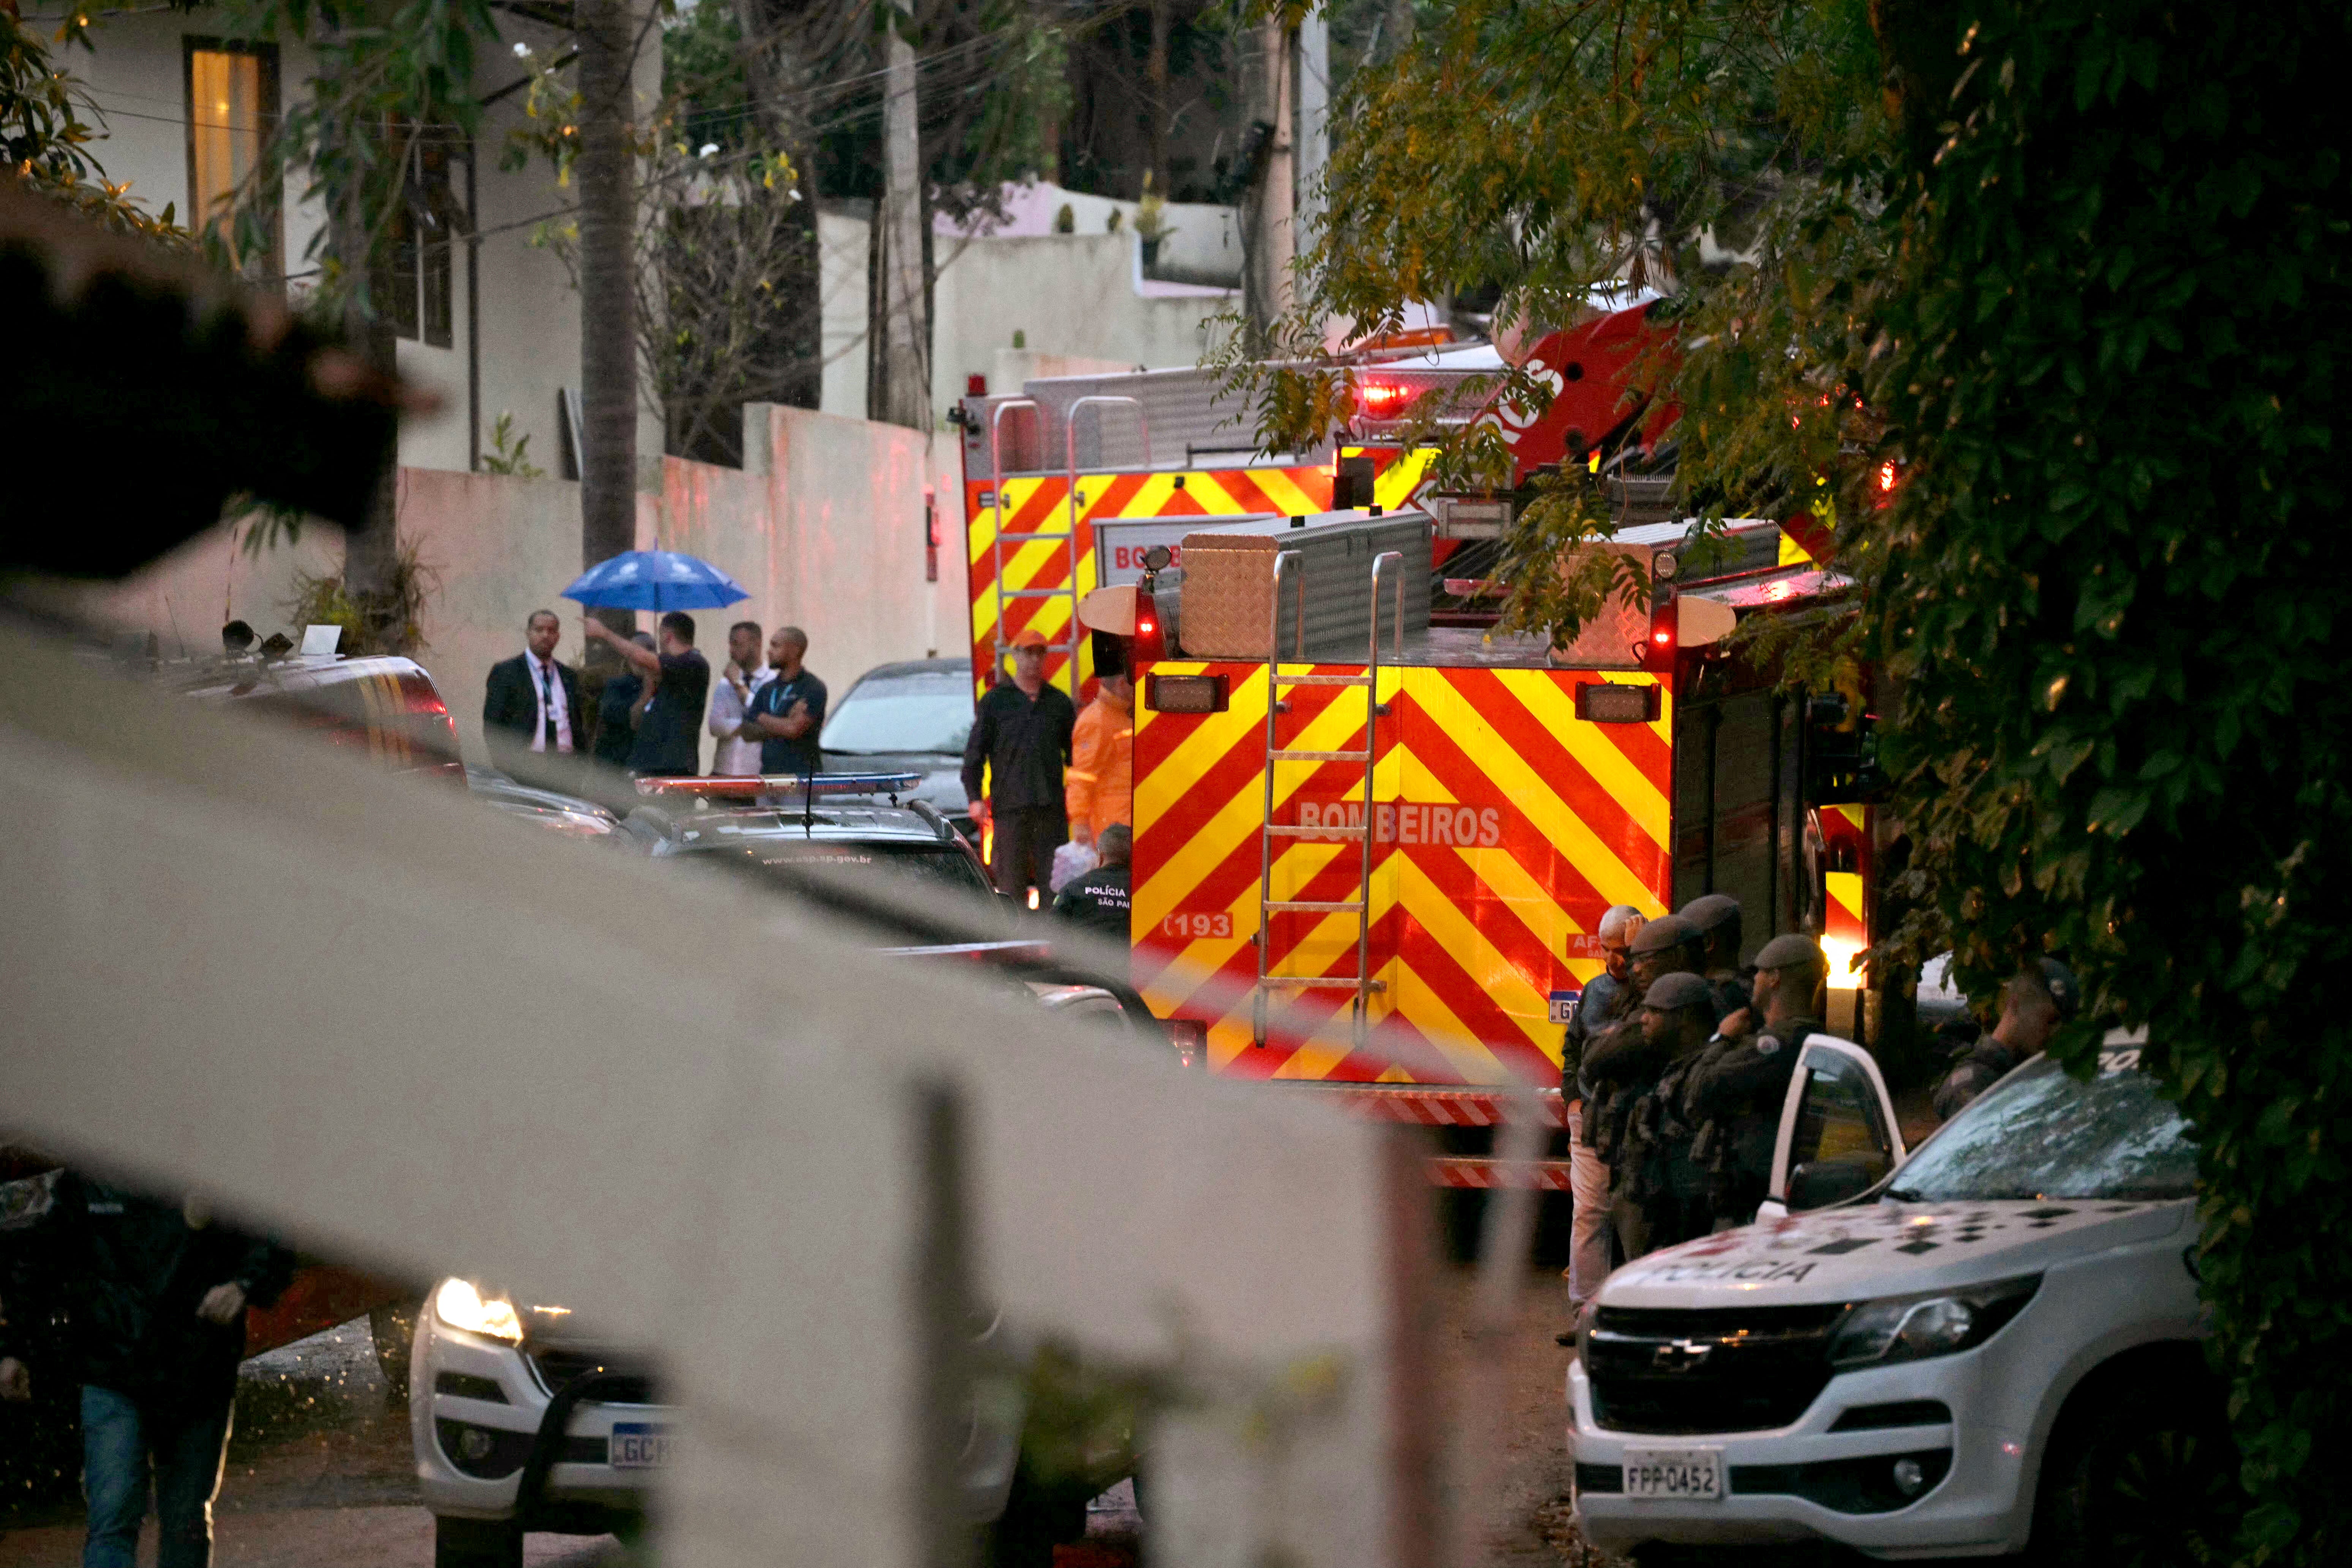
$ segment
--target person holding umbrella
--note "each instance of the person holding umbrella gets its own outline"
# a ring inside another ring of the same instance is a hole
[[[583,622],[589,642],[604,642],[654,687],[651,700],[638,719],[626,766],[641,776],[695,776],[700,773],[700,735],[711,676],[708,662],[694,647],[696,628],[688,609],[725,607],[750,595],[721,570],[688,554],[642,550],[614,556],[593,566],[562,593],[583,606],[655,611],[660,615],[657,647],[648,650],[589,616]]]
[[[659,618],[656,649],[646,649],[591,616],[583,617],[583,627],[590,641],[604,641],[654,684],[652,698],[639,720],[627,766],[639,776],[694,776],[700,772],[699,730],[709,693],[710,672],[707,660],[695,647],[696,626],[692,617],[682,611],[669,611]]]

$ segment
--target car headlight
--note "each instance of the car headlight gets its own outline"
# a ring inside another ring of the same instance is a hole
[[[495,1290],[487,1292],[469,1280],[453,1278],[445,1280],[435,1292],[432,1304],[436,1318],[448,1327],[520,1344],[524,1333],[520,1317],[512,1302]]]
[[[1955,1289],[1882,1299],[1859,1304],[1847,1314],[1832,1340],[1829,1353],[1832,1364],[1842,1370],[1920,1360],[1965,1351],[1983,1342],[2020,1311],[2039,1287],[2040,1275]]]

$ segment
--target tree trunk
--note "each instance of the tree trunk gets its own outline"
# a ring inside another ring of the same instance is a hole
[[[591,565],[635,547],[637,385],[634,226],[635,218],[632,67],[637,37],[635,7],[629,0],[578,0],[575,9],[581,95],[580,147],[574,169],[579,187],[582,424],[583,565]]]
[[[1153,189],[1164,199],[1170,195],[1166,145],[1169,114],[1169,63],[1172,0],[1151,0],[1150,45],[1146,67],[1147,165]]]
[[[912,46],[894,25],[886,32],[884,191],[872,232],[877,259],[873,309],[877,352],[872,359],[877,374],[869,387],[869,417],[928,432],[931,427],[929,317],[924,271],[923,229],[928,205],[923,189],[919,133],[916,61]]]
[[[363,525],[346,531],[342,586],[359,615],[360,623],[341,650],[346,653],[406,652],[405,616],[398,602],[396,513],[397,453],[379,477]],[[381,300],[369,301],[362,288],[352,286],[344,296],[341,310],[343,331],[373,370],[396,377],[396,339]],[[334,225],[335,256],[352,279],[372,279],[375,234],[364,189],[344,192]]]
[[[1294,215],[1295,189],[1291,67],[1293,33],[1276,16],[1261,25],[1261,117],[1274,127],[1263,177],[1256,195],[1247,274],[1247,305],[1252,322],[1260,333],[1268,333],[1287,311],[1290,302],[1290,272],[1296,244]]]
[[[1296,34],[1297,71],[1294,135],[1297,196],[1292,249],[1314,242],[1320,231],[1325,169],[1328,160],[1329,37],[1328,13],[1319,10],[1302,18]]]

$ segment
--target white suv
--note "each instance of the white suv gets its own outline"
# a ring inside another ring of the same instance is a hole
[[[1648,1255],[1610,1278],[1567,1379],[1578,1521],[1588,1542],[1651,1559],[1749,1542],[1831,1542],[1881,1558],[2007,1555],[2032,1546],[2044,1562],[2114,1564],[2181,1562],[2189,1538],[2220,1541],[2234,1466],[2218,1383],[2206,1370],[2194,1260],[2196,1154],[2184,1122],[2138,1068],[2138,1038],[2115,1034],[2087,1083],[2040,1058],[2020,1067],[1905,1159],[1886,1092],[1868,1055],[1849,1043],[1816,1035],[1805,1046],[1785,1105],[1769,1204],[1757,1224]]]
[[[525,1531],[583,1534],[634,1533],[669,1456],[676,1410],[663,1405],[648,1366],[583,1336],[572,1314],[562,1307],[519,1303],[492,1288],[452,1277],[436,1286],[416,1324],[412,1358],[411,1426],[422,1500],[436,1517],[436,1568],[520,1568]],[[1049,1560],[1053,1536],[1068,1533],[1069,1500],[1016,1490],[1025,1398],[1019,1376],[977,1375],[973,1413],[958,1474],[969,1518],[988,1526],[990,1555],[999,1562]],[[1076,1498],[1077,1528],[1083,1530],[1085,1500],[1119,1478],[1115,1475]],[[983,1357],[995,1328],[978,1336]]]

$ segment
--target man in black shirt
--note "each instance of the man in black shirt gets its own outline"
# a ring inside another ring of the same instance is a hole
[[[700,772],[700,733],[711,676],[708,663],[693,645],[697,628],[691,616],[674,610],[660,616],[657,651],[646,650],[590,616],[583,622],[590,640],[604,640],[643,674],[656,681],[653,698],[637,721],[635,741],[627,765],[640,776],[693,776]]]
[[[984,830],[993,826],[992,873],[998,889],[1010,894],[1049,889],[1052,854],[1067,838],[1064,772],[1070,759],[1076,710],[1069,697],[1045,680],[1046,639],[1034,628],[1024,628],[1013,638],[1013,680],[998,682],[980,700],[966,750],[962,778],[974,823]]]
[[[775,673],[750,700],[740,737],[761,742],[761,771],[762,774],[808,776],[824,771],[819,738],[825,717],[828,693],[824,682],[803,667],[808,640],[805,632],[795,626],[779,627],[768,642],[768,658]]]
[[[619,768],[625,767],[635,742],[635,710],[646,684],[635,667],[625,663],[602,689],[594,731],[593,754],[600,762]],[[632,634],[631,640],[641,648],[652,652],[656,647],[651,634],[641,631]]]

